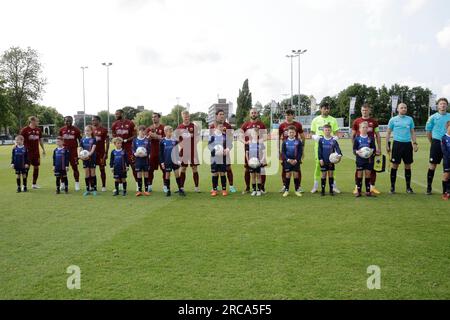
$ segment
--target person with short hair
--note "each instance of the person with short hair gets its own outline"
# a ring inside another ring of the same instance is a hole
[[[291,177],[293,174],[294,180],[295,192],[296,196],[300,197],[303,195],[300,191],[300,182],[301,170],[300,166],[303,155],[303,143],[299,140],[297,127],[294,125],[292,125],[287,128],[288,133],[288,137],[283,141],[281,149],[281,153],[283,161],[282,165],[282,169],[285,175],[284,180],[284,190],[283,197],[287,197],[289,194],[289,189]]]
[[[406,193],[413,194],[414,192],[411,187],[411,181],[412,175],[411,166],[413,162],[413,151],[418,152],[418,145],[416,139],[415,127],[413,118],[407,115],[407,105],[404,103],[400,103],[397,108],[398,115],[389,120],[386,136],[386,149],[387,153],[391,153],[391,161],[392,165],[390,177],[391,179],[391,188],[390,193],[395,195],[395,187],[398,168],[402,161],[403,161],[405,168]],[[392,134],[393,136],[393,140],[392,149],[390,146],[390,139]]]
[[[70,153],[68,149],[64,147],[64,139],[59,135],[56,139],[56,143],[57,147],[55,149],[53,153],[53,169],[56,180],[56,194],[60,194],[62,183],[64,186],[64,191],[67,195],[68,191],[68,179],[67,175],[69,168]]]
[[[15,145],[12,150],[11,164],[11,168],[15,170],[17,187],[17,191],[18,193],[22,192],[22,188],[23,185],[23,192],[27,192],[27,177],[30,164],[29,154],[28,150],[24,144],[24,138],[21,134],[15,137]],[[22,185],[21,187],[21,178],[22,180]]]
[[[43,156],[47,155],[46,154],[42,136],[42,130],[38,127],[39,123],[39,119],[34,116],[29,116],[28,121],[29,125],[21,129],[20,133],[24,138],[24,145],[28,152],[28,156],[30,161],[30,165],[33,166],[32,189],[39,189],[40,187],[37,182],[39,176],[40,158],[39,146],[41,147]]]
[[[173,170],[178,188],[178,195],[183,197],[186,196],[180,175],[180,171],[181,161],[180,157],[179,146],[180,140],[175,139],[173,136],[173,128],[170,126],[165,126],[164,130],[165,136],[160,142],[159,153],[159,160],[164,173],[164,182],[166,193],[166,197],[171,197],[170,180],[170,175]]]
[[[306,141],[305,135],[303,131],[303,128],[301,123],[294,120],[295,113],[294,110],[288,109],[285,114],[285,121],[279,125],[279,140],[278,145],[280,152],[280,158],[282,166],[282,178],[283,186],[280,191],[282,194],[285,190],[286,174],[283,168],[284,159],[282,154],[280,145],[288,138],[289,134],[288,134],[290,126],[294,126],[296,131],[296,139],[301,141],[303,150],[304,150]],[[302,176],[301,169],[298,173],[298,177],[300,185],[298,189],[301,194],[303,191],[301,185]],[[302,153],[302,159],[300,159],[300,163],[302,162],[304,157],[304,153]]]
[[[115,189],[112,196],[119,196],[119,184],[122,184],[123,191],[122,195],[125,196],[127,195],[127,172],[129,169],[129,157],[126,152],[123,148],[123,139],[120,137],[115,137],[112,141],[116,149],[111,151],[110,160],[110,167],[114,177],[115,181]]]
[[[101,191],[106,193],[106,168],[109,151],[110,143],[108,129],[102,126],[101,119],[99,116],[93,116],[92,119],[93,133],[96,139],[96,147],[95,151],[96,163],[99,168],[101,177],[102,187]]]
[[[69,151],[70,157],[69,161],[72,168],[75,182],[75,191],[80,191],[79,178],[78,161],[79,161],[77,149],[80,142],[82,138],[81,131],[77,127],[73,125],[73,118],[70,116],[66,116],[64,119],[65,126],[64,126],[59,130],[59,134],[63,139],[64,145]]]
[[[448,104],[448,100],[445,98],[440,98],[437,103],[437,107],[438,111],[429,117],[426,126],[427,137],[430,143],[430,148],[429,167],[427,175],[427,187],[426,194],[431,196],[432,192],[432,185],[436,168],[441,163],[443,156],[441,145],[441,140],[445,135],[447,130],[446,125],[449,120],[450,122],[450,113],[447,112]]]
[[[193,177],[195,189],[194,190],[196,193],[200,192],[199,185],[199,171],[198,173],[199,160],[197,148],[197,145],[200,140],[200,130],[197,125],[190,120],[190,115],[189,111],[185,110],[181,112],[182,118],[182,122],[177,128],[175,135],[178,138],[181,145],[181,153],[182,161],[180,171],[181,184],[184,190],[184,188],[186,177],[186,171],[189,165],[192,169]]]
[[[214,123],[210,125],[209,129],[214,130],[219,124],[222,125],[223,131],[227,136],[227,139],[231,139],[231,143],[232,143],[234,135],[234,131],[232,127],[229,123],[225,121],[225,114],[224,110],[220,109],[215,112],[216,117]],[[237,192],[236,188],[234,185],[234,177],[231,164],[231,158],[229,154],[228,153],[227,158],[226,175],[230,186],[229,187],[230,192],[233,193]]]
[[[135,161],[135,170],[137,174],[138,191],[136,192],[136,196],[138,197],[143,195],[148,196],[151,194],[148,191],[149,182],[148,180],[149,162],[151,151],[151,145],[149,141],[146,136],[146,126],[142,125],[138,127],[138,135],[133,141],[133,145],[132,149],[134,153]],[[140,155],[138,152],[139,147],[145,149],[145,154]],[[144,181],[144,190],[143,187],[143,183],[142,178]]]
[[[338,143],[336,139],[331,135],[333,126],[329,124],[324,124],[321,130],[323,131],[323,136],[319,139],[318,144],[318,158],[320,166],[321,174],[321,196],[325,196],[326,181],[328,176],[330,196],[335,196],[334,185],[334,178],[335,164],[330,162],[330,155],[333,153],[337,153],[342,158],[342,153]]]
[[[246,163],[248,164],[251,159],[257,159],[257,166],[253,167],[248,165],[248,168],[251,180],[252,186],[252,191],[251,196],[260,196],[263,194],[262,173],[263,168],[266,164],[265,148],[264,139],[261,134],[259,128],[256,127],[248,130],[249,138],[248,142],[245,145],[245,149]]]
[[[381,137],[379,131],[379,125],[377,119],[371,117],[372,106],[368,103],[364,103],[361,108],[361,117],[354,120],[352,127],[352,142],[360,133],[359,129],[362,122],[367,122],[368,128],[367,134],[370,138],[376,142],[376,146],[375,155],[381,155]],[[375,186],[376,182],[377,173],[372,168],[370,179],[370,183],[371,193],[377,195],[381,193]],[[353,193],[356,195],[358,192],[357,188],[358,176],[358,172],[356,169],[355,174],[355,189]]]
[[[331,126],[331,132],[336,142],[338,139],[339,127],[336,118],[330,116],[330,103],[325,102],[320,105],[320,115],[314,118],[311,124],[311,132],[313,135],[313,139],[316,141],[314,150],[316,163],[314,174],[314,186],[310,193],[317,193],[319,186],[319,179],[322,179],[321,168],[320,162],[318,156],[318,150],[320,137],[324,137],[324,133],[323,129],[325,125]],[[340,190],[337,188],[335,179],[333,175],[333,192],[340,193]]]
[[[255,129],[261,135],[258,139],[264,141],[267,133],[266,128],[264,124],[260,119],[258,110],[256,108],[252,108],[249,113],[250,120],[243,123],[241,127],[241,140],[245,146],[249,143],[250,139],[250,130]],[[251,176],[249,166],[246,158],[244,168],[245,166],[245,176],[244,176],[246,187],[242,193],[245,194],[250,192],[250,180]],[[266,177],[264,173],[264,167],[261,167],[260,174],[261,185],[259,191],[261,193],[265,193],[265,183]],[[242,136],[244,137],[242,140]]]
[[[369,131],[369,125],[367,121],[359,123],[358,133],[353,142],[353,152],[356,157],[355,162],[356,162],[357,182],[357,190],[356,197],[362,197],[362,187],[363,175],[365,179],[366,196],[370,197],[373,196],[371,190],[371,176],[373,169],[375,152],[376,148],[375,141],[374,137],[369,136],[368,129]],[[372,155],[368,158],[364,158],[362,154],[362,148],[370,148],[372,151]]]
[[[158,170],[158,166],[162,172],[163,186],[164,184],[164,172],[160,165],[159,158],[159,152],[160,142],[164,137],[164,124],[161,123],[161,114],[154,112],[152,115],[152,125],[148,127],[146,132],[147,134],[147,138],[149,138],[151,143],[150,163],[149,174],[149,181],[148,192],[152,192],[153,188],[154,172]]]
[[[224,125],[221,123],[217,123],[214,130],[213,135],[212,133],[208,142],[208,147],[211,153],[211,165],[212,183],[212,187],[211,196],[215,197],[218,193],[218,182],[220,177],[222,189],[222,195],[227,197],[227,179],[226,175],[228,164],[228,156],[232,147],[232,140],[230,140],[230,136],[224,131]]]

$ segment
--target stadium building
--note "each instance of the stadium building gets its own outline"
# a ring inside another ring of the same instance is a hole
[[[214,123],[217,110],[223,109],[222,110],[224,111],[226,120],[228,123],[233,112],[233,104],[225,99],[221,99],[219,98],[217,103],[214,104],[209,107],[208,114],[207,123],[210,125]]]

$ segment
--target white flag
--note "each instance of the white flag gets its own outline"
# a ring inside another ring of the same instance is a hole
[[[356,114],[355,113],[356,97],[352,97],[350,103],[350,115]]]
[[[392,103],[392,113],[395,113],[397,109],[399,98],[399,96],[393,96],[391,97]]]

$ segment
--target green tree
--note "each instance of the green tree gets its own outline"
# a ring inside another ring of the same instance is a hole
[[[124,113],[124,118],[129,120],[133,120],[140,111],[136,108],[135,108],[128,106],[123,108],[122,109]]]
[[[203,112],[196,112],[191,114],[191,120],[193,121],[197,121],[202,123],[202,128],[207,128],[208,126],[207,122],[208,114]]]
[[[47,81],[42,76],[42,66],[39,60],[39,55],[37,51],[29,47],[25,50],[18,47],[12,47],[4,52],[0,60],[0,76],[4,79],[10,105],[11,105],[13,114],[17,117],[19,127],[22,127],[24,122],[24,116],[28,110],[32,107],[32,103],[38,100],[43,92],[43,88]]]
[[[108,112],[107,110],[103,110],[103,111],[98,112],[98,114],[97,114],[100,118],[103,126],[106,127],[108,122]],[[110,125],[115,121],[115,117],[114,114],[109,113]]]
[[[8,132],[8,128],[13,126],[15,125],[14,116],[11,109],[6,92],[6,91],[3,86],[3,82],[0,80],[0,131],[2,131],[6,133]]]
[[[334,117],[339,117],[339,114],[337,108],[337,97],[335,96],[326,96],[321,100],[320,105],[327,103],[330,105],[330,115]],[[316,112],[316,116],[318,114],[320,114],[320,110]]]
[[[147,127],[148,127],[153,123],[152,121],[153,111],[152,111],[144,110],[146,111],[139,112],[135,117],[133,121],[134,122],[136,126],[143,125],[144,125]]]
[[[55,134],[56,133],[56,129],[62,127],[64,124],[64,119],[63,115],[58,112],[55,108],[38,105],[37,104],[32,106],[32,115],[33,115],[37,116],[41,125],[54,124],[55,124],[54,131],[51,133]]]
[[[249,83],[248,79],[246,79],[243,84],[242,89],[239,90],[239,95],[237,99],[236,121],[238,127],[240,127],[245,120],[252,106],[252,95],[249,89]]]
[[[374,87],[369,87],[363,84],[355,83],[342,91],[338,94],[337,99],[337,108],[336,113],[334,113],[335,116],[342,117],[346,119],[346,124],[349,125],[349,112],[350,102],[352,97],[356,97],[355,114],[353,117],[358,117],[361,115],[360,108],[364,103],[368,103],[373,104],[377,101],[378,95],[377,89]]]

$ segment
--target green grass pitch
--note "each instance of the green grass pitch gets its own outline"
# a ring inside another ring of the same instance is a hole
[[[211,198],[208,192],[211,188],[209,166],[203,165],[200,172],[202,194],[194,194],[190,169],[187,176],[187,198],[166,198],[161,191],[161,173],[157,172],[153,196],[146,198],[135,198],[132,192],[126,197],[113,198],[110,192],[86,198],[73,191],[73,179],[70,174],[70,195],[55,195],[50,159],[54,146],[47,146],[48,154],[42,161],[39,183],[43,188],[24,194],[15,194],[15,173],[9,168],[11,147],[0,147],[0,222],[0,299],[327,299],[450,299],[449,245],[450,237],[450,204],[440,199],[442,166],[435,177],[435,196],[424,196],[429,144],[422,137],[413,170],[415,195],[405,195],[404,179],[397,178],[397,195],[388,195],[389,177],[387,172],[378,176],[378,187],[383,193],[380,197],[355,199],[350,193],[353,188],[354,161],[347,157],[338,166],[336,176],[339,187],[344,193],[333,198],[309,194],[312,184],[312,142],[308,141],[306,158],[303,167],[303,186],[306,192],[302,199],[292,195],[284,200],[278,192],[281,185],[279,175],[268,177],[267,186],[269,193],[261,198],[253,198],[248,195],[233,194],[226,198]],[[75,264],[81,268],[81,290],[68,290],[66,268]],[[366,284],[370,264],[381,267],[381,290],[369,290]],[[243,167],[235,165],[235,184],[241,192],[243,184]],[[344,154],[351,157],[350,142],[341,140]],[[134,191],[134,183],[129,176],[130,191]],[[113,182],[108,175],[110,191]]]

